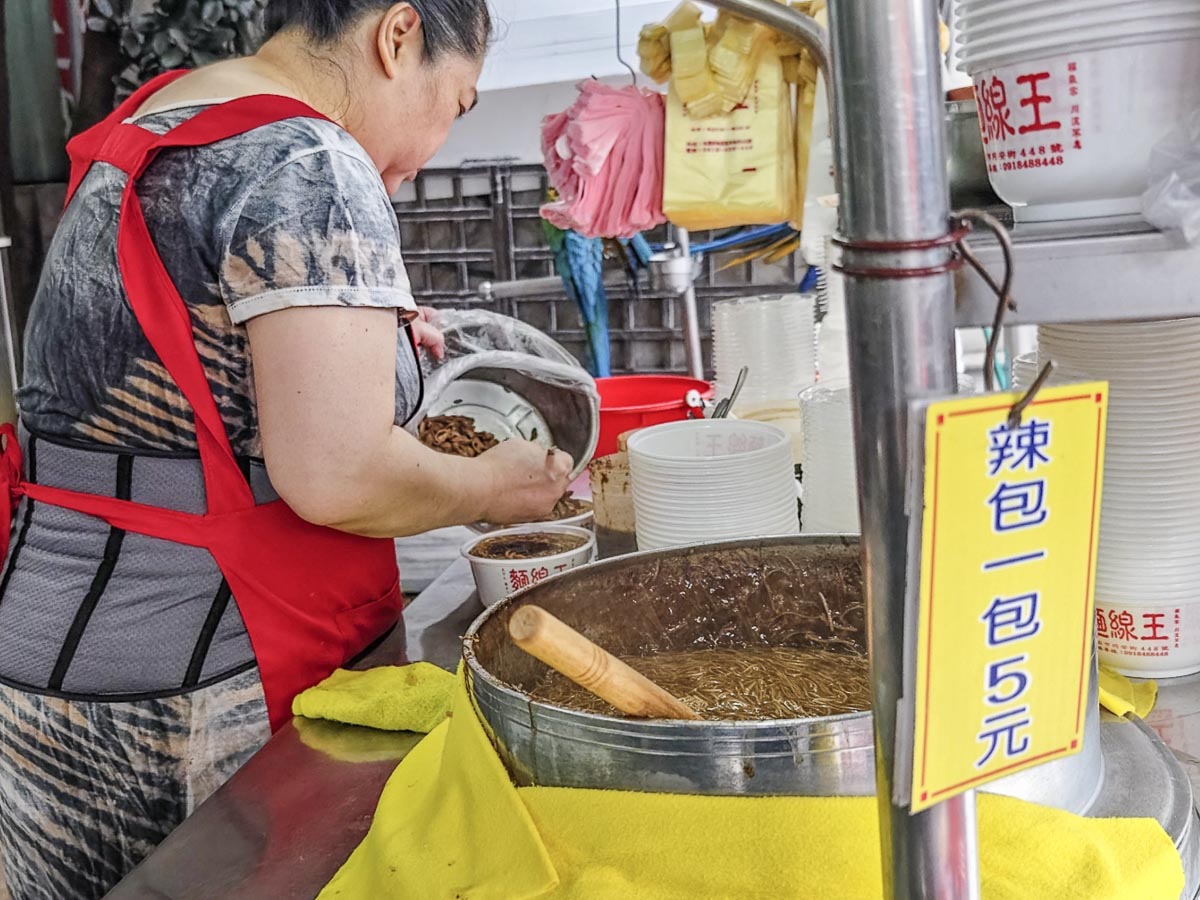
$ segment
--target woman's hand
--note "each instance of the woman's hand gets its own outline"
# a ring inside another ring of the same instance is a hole
[[[548,451],[540,445],[522,440],[508,440],[479,456],[478,462],[490,468],[493,485],[485,510],[485,521],[495,525],[517,524],[537,521],[549,515],[569,487],[569,476],[574,464],[569,454],[556,450]]]
[[[309,522],[371,537],[393,537],[417,534],[445,526],[485,521],[501,524],[544,518],[566,491],[572,463],[568,455],[522,441],[509,441],[473,460],[437,453],[395,424],[395,361],[399,336],[393,309],[295,307],[253,318],[247,325],[255,372],[260,431],[267,471],[277,492],[296,513]]]
[[[418,348],[426,348],[436,360],[441,361],[445,355],[445,339],[443,334],[436,326],[436,310],[429,307],[418,307],[418,315],[410,324]]]

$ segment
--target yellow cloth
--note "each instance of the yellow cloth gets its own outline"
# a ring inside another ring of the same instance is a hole
[[[592,900],[677,900],[700,898],[879,898],[881,894],[876,806],[873,798],[704,797],[546,788],[514,788],[479,722],[460,671],[451,719],[438,726],[399,766],[384,789],[370,833],[322,893],[321,898],[429,898]],[[1170,839],[1153,820],[1092,820],[1006,798],[986,795],[979,797],[983,896],[990,900],[1139,898],[1178,898],[1184,884],[1181,862]]]
[[[435,665],[421,662],[403,666],[386,666],[363,671],[337,670],[321,683],[293,698],[293,715],[313,719],[322,719],[392,731],[430,732],[445,718],[452,703],[455,676]]]
[[[1099,672],[1099,697],[1101,706],[1117,716],[1125,716],[1131,713],[1140,718],[1145,718],[1154,707],[1157,697],[1157,685],[1155,681],[1132,682],[1124,676],[1101,665]]]

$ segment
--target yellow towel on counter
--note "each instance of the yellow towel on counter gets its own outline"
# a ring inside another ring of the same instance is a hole
[[[876,806],[874,798],[710,797],[550,788],[514,788],[479,721],[460,670],[450,720],[439,725],[397,768],[384,790],[369,834],[321,894],[321,898],[470,898],[474,900],[672,900],[809,897],[874,900],[882,896]],[[983,896],[990,900],[1139,898],[1177,898],[1185,885],[1181,863],[1171,840],[1154,820],[1088,819],[1006,798],[981,794],[979,804]]]
[[[1099,666],[1099,685],[1098,683],[1100,705],[1115,715],[1123,717],[1131,713],[1143,719],[1153,710],[1157,697],[1157,684],[1153,681],[1132,682],[1126,677],[1104,666]]]
[[[431,732],[448,714],[454,696],[454,675],[430,663],[419,662],[403,666],[386,666],[363,671],[337,670],[321,683],[293,698],[293,715],[311,719],[321,719],[391,731]]]

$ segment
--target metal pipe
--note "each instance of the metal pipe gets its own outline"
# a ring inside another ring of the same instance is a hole
[[[894,279],[886,271],[936,269],[949,264],[949,247],[885,252],[877,243],[933,241],[947,235],[949,216],[936,5],[922,0],[830,0],[831,53],[824,54],[823,35],[810,19],[773,0],[710,0],[714,5],[770,25],[806,44],[827,76],[840,204],[840,237],[852,246],[843,251],[842,270],[874,273],[846,276],[845,287],[870,638],[877,791],[886,896],[905,898],[977,898],[979,894],[974,796],[970,793],[913,816],[895,799],[907,792],[896,784],[897,743],[911,740],[910,734],[898,734],[897,707],[903,692],[910,593],[908,480],[909,404],[918,398],[955,393],[952,277],[949,273]]]
[[[956,392],[953,319],[954,293],[949,246],[894,252],[864,243],[933,241],[948,235],[950,210],[945,158],[941,74],[936,6],[923,0],[830,0],[833,82],[839,112],[836,166],[840,200],[844,271],[943,269],[943,274],[896,278],[847,274],[845,288],[868,608],[876,751],[876,782],[886,895],[903,898],[978,898],[976,819],[973,794],[962,795],[914,816],[896,799],[907,794],[907,785],[897,785],[897,745],[911,742],[911,734],[899,731],[897,714],[906,678],[905,662],[915,647],[915,617],[909,608],[917,575],[909,557],[909,413],[912,400]]]
[[[550,294],[561,294],[564,290],[563,281],[558,275],[509,281],[486,281],[479,284],[477,291],[480,298],[488,302],[498,299],[517,299]],[[624,286],[628,280],[623,272],[609,271],[604,274],[603,281],[606,288]]]
[[[688,286],[680,296],[683,307],[683,325],[686,367],[691,378],[704,381],[705,371],[699,323],[698,307],[694,282],[689,281]],[[675,228],[676,241],[681,254],[685,258],[690,258],[690,238],[688,230],[683,228]]]

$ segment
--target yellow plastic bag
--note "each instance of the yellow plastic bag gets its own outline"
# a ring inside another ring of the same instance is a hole
[[[796,165],[791,86],[784,80],[782,63],[776,53],[764,53],[746,101],[731,112],[702,119],[691,118],[673,87],[669,93],[667,107],[664,193],[663,206],[668,219],[677,226],[698,230],[787,222],[792,217],[796,182]]]

